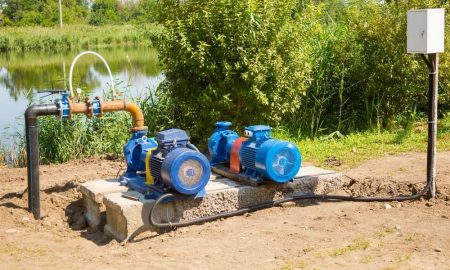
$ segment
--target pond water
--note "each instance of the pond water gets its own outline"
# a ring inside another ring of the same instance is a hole
[[[0,145],[7,145],[14,141],[23,132],[24,124],[23,113],[30,104],[48,103],[59,97],[59,94],[51,94],[51,91],[60,91],[68,88],[68,76],[71,63],[73,59],[79,52],[72,52],[64,54],[35,53],[17,54],[10,54],[0,53]],[[116,85],[116,91],[120,92],[133,97],[143,96],[150,91],[154,90],[164,78],[158,60],[156,50],[139,48],[124,48],[111,50],[97,50],[109,63]],[[110,87],[110,80],[107,70],[102,62],[94,56],[85,55],[78,61],[74,70],[73,81],[73,87],[82,89],[83,93],[93,96],[97,95],[102,96]]]

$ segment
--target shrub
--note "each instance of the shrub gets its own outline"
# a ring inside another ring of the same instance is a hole
[[[174,104],[174,124],[193,132],[194,137],[204,138],[210,133],[214,122],[220,119],[230,120],[239,126],[260,123],[270,124],[275,127],[283,126],[296,136],[308,135],[312,137],[337,131],[344,133],[375,128],[391,128],[426,112],[427,70],[421,58],[406,54],[406,14],[409,9],[429,7],[441,7],[448,8],[450,4],[438,0],[382,1],[373,0],[287,1],[261,1],[202,0],[190,1],[161,0],[157,20],[165,27],[161,34],[151,36],[152,41],[158,46],[165,69],[166,80],[160,87],[161,92],[166,94]],[[450,108],[449,67],[446,52],[441,55],[440,78],[440,100],[441,116]]]
[[[314,136],[339,131],[345,133],[374,128],[390,128],[398,124],[398,119],[409,119],[413,114],[426,112],[428,78],[426,66],[419,57],[406,54],[406,14],[409,9],[442,6],[438,1],[385,2],[356,0],[345,3],[338,0],[321,4],[325,14],[319,18],[323,27],[317,38],[312,39],[314,49],[312,55],[313,70],[311,80],[311,84],[301,102],[303,110],[298,110],[286,124],[294,133]],[[440,81],[441,107],[445,108],[449,97],[448,84],[449,74],[446,52],[441,57]]]
[[[151,37],[160,50],[161,60],[165,67],[166,79],[159,89],[168,96],[176,107],[174,120],[176,125],[191,131],[193,136],[205,138],[214,127],[214,122],[218,120],[231,120],[238,126],[254,123],[264,123],[278,125],[285,116],[299,108],[300,98],[308,83],[310,67],[307,33],[314,32],[314,23],[310,21],[308,16],[296,14],[297,0],[258,1],[206,0],[181,2],[174,0],[161,0],[158,19],[165,29],[160,35]],[[304,12],[312,13],[313,9]]]

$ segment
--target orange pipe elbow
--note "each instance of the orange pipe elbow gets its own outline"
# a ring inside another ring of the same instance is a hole
[[[144,124],[144,116],[142,110],[135,104],[131,102],[128,102],[124,100],[114,100],[112,101],[104,102],[102,105],[102,112],[103,112],[126,111],[130,113],[132,117],[133,121],[133,128],[130,130],[135,131],[146,130],[147,128]]]

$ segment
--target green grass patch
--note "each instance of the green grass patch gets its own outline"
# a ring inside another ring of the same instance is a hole
[[[38,256],[43,256],[49,253],[49,250],[45,247],[28,247],[22,248],[24,247],[8,246],[4,246],[0,247],[0,254],[10,255],[11,256],[17,257],[30,256],[35,256],[40,257]]]
[[[337,132],[328,135],[313,139],[306,138],[302,139],[294,138],[282,129],[275,130],[274,137],[295,142],[299,147],[302,153],[304,160],[319,166],[328,167],[340,167],[345,168],[356,164],[362,161],[388,154],[392,154],[413,151],[426,151],[427,145],[427,127],[425,122],[421,121],[414,124],[411,128],[407,129],[400,128],[392,130],[369,131],[349,134],[345,136]],[[450,150],[450,115],[439,121],[438,136],[438,151]]]
[[[144,32],[132,25],[118,25],[94,26],[79,24],[81,25],[66,25],[63,29],[46,27],[7,27],[1,28],[0,35],[0,51],[5,52],[12,51],[16,52],[37,51],[50,51],[54,52],[75,50],[78,49],[89,49],[145,45],[149,45],[148,39],[144,37]],[[158,26],[149,26],[147,31],[157,31]]]
[[[361,250],[365,250],[370,246],[370,242],[368,240],[362,239],[355,239],[352,244],[348,245],[345,247],[336,249],[331,252],[331,256],[335,257],[339,256],[344,255],[351,252]]]

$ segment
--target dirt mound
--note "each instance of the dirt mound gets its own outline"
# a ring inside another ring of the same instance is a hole
[[[344,184],[344,190],[350,194],[354,196],[394,196],[415,194],[419,192],[424,186],[424,184],[416,184],[400,182],[396,181],[393,177],[383,177],[379,178],[368,176],[362,179],[349,178],[349,181]]]
[[[79,160],[57,165],[45,165],[40,167],[41,175],[41,213],[42,219],[38,221],[34,220],[32,215],[27,210],[26,168],[1,168],[0,173],[0,215],[4,217],[8,216],[9,225],[30,230],[36,230],[50,231],[57,235],[66,237],[86,227],[86,222],[84,218],[84,209],[78,187],[81,183],[92,180],[110,177],[115,177],[124,167],[123,163],[102,159],[89,159],[85,160]]]

